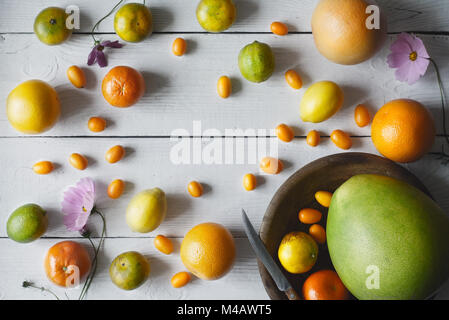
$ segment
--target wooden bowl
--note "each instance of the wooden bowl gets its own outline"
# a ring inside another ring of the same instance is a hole
[[[302,231],[308,233],[309,226],[299,223],[298,214],[300,209],[308,207],[320,210],[324,214],[320,224],[325,228],[327,219],[327,209],[319,205],[314,198],[315,192],[320,190],[333,192],[342,184],[352,176],[360,174],[376,174],[388,176],[404,181],[430,195],[425,186],[409,171],[390,160],[375,155],[363,153],[342,153],[325,157],[312,162],[296,172],[278,189],[270,203],[263,219],[259,234],[267,249],[298,293],[302,296],[302,285],[310,274],[319,270],[328,269],[334,269],[329,256],[327,245],[320,245],[319,255],[316,265],[307,273],[296,275],[291,274],[284,270],[278,259],[277,251],[283,236],[292,231]],[[266,291],[270,298],[274,300],[287,299],[284,293],[278,290],[275,283],[262,263],[258,261],[259,271]]]

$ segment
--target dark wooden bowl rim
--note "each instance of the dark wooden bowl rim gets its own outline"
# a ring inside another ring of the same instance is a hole
[[[376,155],[365,153],[341,153],[321,158],[310,163],[297,171],[284,182],[276,192],[269,205],[264,216],[259,232],[260,237],[266,245],[268,250],[275,260],[279,264],[277,257],[277,248],[283,235],[278,235],[276,239],[270,239],[271,230],[275,224],[280,222],[275,219],[279,208],[287,198],[292,189],[297,188],[299,183],[305,179],[308,175],[315,174],[319,169],[330,174],[336,170],[340,170],[339,175],[344,171],[348,171],[348,175],[340,184],[354,175],[365,173],[381,174],[395,178],[406,182],[416,187],[430,196],[429,192],[416,176],[403,167],[388,159]],[[286,300],[285,294],[278,289],[273,280],[266,269],[260,261],[258,261],[259,271],[266,291],[269,297],[274,300]],[[297,285],[293,285],[300,295],[300,289]],[[327,190],[333,191],[336,186]],[[284,271],[287,277],[288,272]],[[353,174],[350,173],[353,169]]]

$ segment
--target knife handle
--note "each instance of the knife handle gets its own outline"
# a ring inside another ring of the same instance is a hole
[[[298,294],[293,288],[290,288],[285,291],[285,293],[286,295],[289,300],[302,300],[300,296]]]

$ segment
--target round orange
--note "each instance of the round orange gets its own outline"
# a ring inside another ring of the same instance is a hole
[[[432,146],[435,138],[435,127],[434,122],[429,112],[423,105],[416,101],[408,99],[398,99],[387,103],[377,112],[373,120],[371,131],[372,140],[378,151],[384,156],[394,161],[404,163],[412,162],[417,160],[427,153]]]
[[[125,66],[118,66],[113,68],[107,73],[102,82],[102,92],[104,97],[109,104],[115,107],[119,107],[123,108],[132,106],[145,94],[145,82],[141,73],[131,67]]]
[[[349,298],[349,293],[348,291],[335,271],[329,270],[322,270],[317,272],[316,272],[309,276],[304,283],[303,288],[303,295],[305,300],[345,300]]]
[[[226,228],[219,224],[213,223],[202,223],[191,229],[186,235],[181,245],[180,255],[183,263],[188,270],[196,276],[205,280],[215,280],[225,275],[232,267],[235,257],[235,245],[234,240],[231,234]]]
[[[49,249],[45,258],[44,265],[45,271],[49,279],[56,284],[65,287],[67,287],[74,284],[73,280],[74,276],[75,267],[77,267],[79,271],[79,279],[82,279],[90,270],[91,263],[89,255],[86,249],[78,243],[73,241],[63,241],[56,244]]]

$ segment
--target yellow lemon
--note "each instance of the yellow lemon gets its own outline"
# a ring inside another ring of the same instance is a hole
[[[126,211],[126,222],[133,232],[147,233],[154,230],[162,223],[165,218],[167,210],[167,202],[165,192],[158,188],[153,188],[141,192],[135,195],[130,201]]]
[[[7,99],[6,109],[8,120],[15,129],[26,134],[37,134],[48,130],[53,127],[60,115],[60,102],[56,90],[44,81],[38,80],[30,80],[22,83],[12,90]]]
[[[318,247],[314,239],[306,233],[300,232],[292,232],[283,237],[278,250],[278,258],[284,268],[289,272],[294,274],[298,274],[307,272],[315,265],[318,255]]]
[[[303,97],[300,104],[300,116],[303,121],[315,123],[323,122],[331,117],[342,107],[344,98],[343,92],[339,86],[335,83],[330,81],[322,81],[314,84],[308,88]]]

